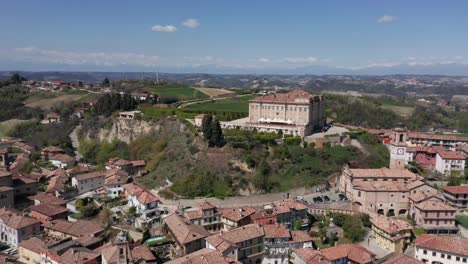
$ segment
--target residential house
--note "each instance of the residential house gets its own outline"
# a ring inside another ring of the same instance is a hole
[[[199,250],[185,256],[166,262],[168,264],[184,264],[205,263],[228,264],[240,264],[240,262],[234,260],[228,257],[224,256],[219,251],[212,249],[208,248],[204,248]]]
[[[315,250],[311,248],[304,248],[294,249],[293,253],[291,257],[291,262],[294,264],[362,264],[367,264],[376,263],[375,254],[361,246],[354,244],[343,244],[320,250]]]
[[[48,113],[47,113],[46,117],[44,121],[46,122],[44,123],[59,123],[60,121],[60,115],[58,113],[54,112],[50,112]]]
[[[440,234],[444,233],[446,234],[457,233],[458,229],[456,225],[456,209],[439,198],[434,197],[427,200],[421,202],[415,205],[414,215],[414,219],[417,225],[421,226],[423,228],[429,233]]]
[[[160,211],[158,207],[160,203],[160,199],[149,191],[142,187],[134,183],[124,184],[123,187],[125,190],[125,196],[128,201],[128,205],[135,207],[136,211],[140,216],[137,222],[137,226],[149,224],[160,216]]]
[[[253,208],[249,207],[243,207],[239,208],[235,208],[225,209],[221,211],[222,215],[221,216],[221,221],[223,225],[223,230],[228,230],[240,227],[251,223],[251,216],[257,211]]]
[[[129,175],[134,176],[141,176],[146,174],[147,173],[146,166],[146,162],[143,160],[127,160],[119,158],[111,158],[106,162],[105,166],[107,170],[111,170],[114,169],[126,171]]]
[[[274,213],[277,215],[277,223],[285,225],[287,228],[292,229],[296,221],[300,221],[303,225],[308,223],[308,217],[307,213],[308,207],[302,202],[292,199],[288,199],[286,200],[276,201],[272,203]]]
[[[265,234],[263,226],[256,224],[250,224],[226,232],[206,238],[206,248],[216,249],[222,253],[223,255],[245,264],[250,263],[260,263],[263,259],[265,252],[264,238]]]
[[[119,234],[109,242],[94,250],[98,253],[102,256],[100,257],[99,263],[107,264],[118,263],[158,263],[156,258],[151,251],[146,245],[141,245],[132,249],[131,249],[129,244],[125,236],[122,232]]]
[[[264,235],[264,240],[265,254],[262,263],[265,264],[288,264],[288,259],[290,252],[289,242],[291,237],[289,230],[283,225],[279,224],[273,225],[267,225],[263,226],[265,237]]]
[[[370,220],[372,224],[372,235],[375,239],[376,243],[381,247],[391,252],[403,253],[406,248],[410,243],[412,232],[413,227],[408,223],[404,221],[380,215],[371,218]]]
[[[438,152],[436,156],[436,164],[435,168],[438,172],[443,174],[445,175],[449,175],[453,172],[459,173],[460,175],[464,175],[463,174],[465,167],[466,158],[462,153],[453,151],[446,151],[442,152]]]
[[[31,210],[31,216],[36,219],[44,223],[55,220],[60,219],[66,219],[68,214],[68,209],[62,206],[55,205],[49,204],[41,204],[37,205],[34,205],[28,208]]]
[[[439,236],[428,234],[424,234],[416,238],[414,242],[415,246],[414,252],[415,258],[425,263],[437,263],[450,264],[467,263],[468,259],[468,239],[454,237],[444,236]]]
[[[40,232],[40,223],[38,220],[21,215],[10,209],[0,208],[0,242],[7,244],[11,246],[17,247],[19,243],[31,237]]]
[[[194,125],[198,127],[201,127],[202,125],[203,117],[204,119],[205,114],[200,114],[196,116],[195,115],[194,121]]]
[[[122,170],[116,169],[110,169],[112,170],[108,170],[104,173],[106,174],[104,182],[104,188],[107,196],[111,198],[115,198],[120,197],[122,193],[123,195],[124,189],[124,185],[128,183],[129,177],[128,178],[128,173]]]
[[[98,224],[92,221],[84,220],[78,220],[75,222],[70,222],[66,220],[61,219],[57,219],[43,224],[44,230],[49,236],[61,239],[66,238],[72,238],[73,240],[84,241],[98,239],[100,235],[104,232],[104,228]],[[84,246],[86,244],[81,244]]]
[[[210,203],[205,201],[198,208],[192,209],[185,211],[184,216],[192,222],[192,223],[203,226],[207,231],[212,232],[218,231],[222,228],[222,224],[221,217],[222,213],[218,211],[217,207]]]
[[[105,176],[105,171],[95,171],[97,172],[93,172],[82,174],[76,175],[76,176],[72,178],[72,186],[76,187],[78,194],[87,193],[85,192],[93,191],[100,188],[104,186]]]
[[[41,153],[41,157],[43,161],[47,162],[51,162],[55,167],[63,169],[74,165],[76,161],[75,158],[65,153],[65,151],[61,148],[53,146],[52,146],[42,149]]]
[[[205,247],[205,240],[209,235],[208,231],[205,230],[202,226],[196,225],[190,222],[190,221],[175,213],[172,213],[162,219],[164,232],[168,235],[174,240],[175,244],[171,246],[170,253],[171,258],[176,258],[187,255],[201,249]]]
[[[449,204],[460,210],[466,209],[468,206],[468,185],[463,185],[465,186],[445,186],[443,189],[443,195]]]
[[[18,246],[18,253],[19,259],[18,259],[21,263],[32,264],[36,264],[41,263],[41,255],[40,257],[41,250],[45,249],[47,246],[43,239],[36,237],[32,237],[30,238],[22,241]]]
[[[301,248],[312,248],[313,246],[313,238],[306,231],[298,230],[292,230],[294,231],[290,231],[291,237],[290,241],[289,242],[290,246],[292,249]]]

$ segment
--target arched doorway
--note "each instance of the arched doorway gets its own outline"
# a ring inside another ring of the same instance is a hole
[[[377,214],[382,215],[384,215],[384,209],[378,209],[377,212]]]
[[[395,216],[395,214],[394,209],[389,209],[389,211],[388,211],[386,216],[390,217],[391,216]]]
[[[406,209],[400,209],[398,214],[401,215],[406,215],[407,211]]]

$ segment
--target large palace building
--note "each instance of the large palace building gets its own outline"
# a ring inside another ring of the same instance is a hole
[[[255,98],[250,100],[249,105],[249,117],[246,126],[250,128],[255,128],[259,131],[264,132],[277,132],[281,131],[286,134],[304,137],[311,134],[315,130],[320,129],[325,123],[325,119],[323,113],[323,100],[322,96],[310,94],[302,90],[294,90],[287,93],[279,93]]]

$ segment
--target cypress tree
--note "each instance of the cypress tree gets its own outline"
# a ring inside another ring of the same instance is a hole
[[[213,119],[212,115],[208,115],[208,114],[204,116],[202,120],[202,126],[203,138],[204,136],[205,140],[209,140],[210,139],[212,135],[212,131],[211,124]]]

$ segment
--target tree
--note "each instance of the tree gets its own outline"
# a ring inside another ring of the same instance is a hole
[[[212,115],[205,115],[202,120],[202,128],[203,138],[204,136],[205,140],[209,140],[211,138],[212,134],[212,129],[211,124],[213,119]]]
[[[300,230],[302,226],[302,222],[300,220],[296,220],[294,223],[294,230]]]
[[[365,231],[363,227],[361,221],[360,216],[356,215],[352,215],[354,216],[349,216],[343,225],[344,235],[346,238],[350,239],[353,243],[356,242],[361,241],[364,235]]]
[[[26,78],[22,77],[19,73],[14,73],[11,77],[10,79],[12,83],[13,83],[17,84],[23,82],[21,81],[26,81]]]
[[[98,215],[99,220],[102,225],[106,228],[108,228],[112,223],[111,213],[109,209],[107,208],[102,208],[104,209],[100,211]]]
[[[102,86],[106,87],[110,86],[110,82],[108,78],[106,76],[102,83]]]
[[[224,139],[221,128],[220,123],[218,120],[214,119],[211,123],[211,130],[210,145],[218,147],[220,147],[223,145]]]

